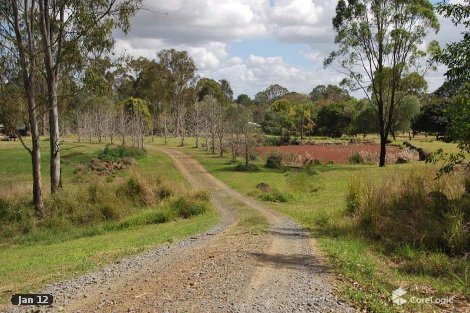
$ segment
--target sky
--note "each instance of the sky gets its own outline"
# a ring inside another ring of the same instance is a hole
[[[144,0],[144,10],[140,11],[132,20],[132,27],[127,36],[119,32],[115,34],[117,53],[146,58],[155,59],[158,51],[169,48],[188,51],[195,61],[200,75],[218,80],[226,79],[230,82],[235,95],[243,93],[253,96],[270,85],[276,83],[286,87],[291,91],[308,93],[317,85],[338,84],[345,77],[331,68],[324,69],[323,60],[335,49],[334,40],[335,35],[331,22],[334,14],[337,0]],[[433,33],[426,38],[426,42],[437,40],[443,45],[448,42],[461,40],[460,30],[456,28],[447,20],[441,17],[441,31],[437,34]],[[443,83],[445,68],[441,67],[427,76],[429,91],[433,91]]]

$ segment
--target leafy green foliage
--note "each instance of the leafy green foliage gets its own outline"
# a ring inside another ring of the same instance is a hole
[[[364,135],[372,133],[378,133],[379,129],[377,118],[377,114],[372,107],[368,107],[361,111],[357,114],[352,122],[350,132],[354,134],[364,134]]]
[[[470,3],[456,3],[442,2],[437,5],[437,12],[444,15],[446,17],[450,18],[454,25],[462,25],[467,29],[463,34],[463,38],[461,41],[448,44],[437,56],[438,60],[447,66],[448,70],[446,74],[448,80],[453,82],[462,83],[470,81],[470,30],[469,32],[470,24]]]
[[[283,157],[281,153],[279,152],[273,152],[269,155],[267,156],[266,161],[266,167],[269,168],[276,169],[280,169],[283,167],[282,164]]]
[[[446,133],[449,123],[450,118],[447,113],[449,106],[449,102],[444,99],[440,98],[433,98],[430,102],[421,107],[420,112],[415,118],[412,123],[411,127],[414,132],[417,133],[423,132],[436,134],[436,136],[442,136]]]
[[[333,66],[348,76],[342,83],[353,90],[361,89],[367,96],[371,104],[376,107],[381,142],[383,148],[393,127],[400,105],[406,94],[415,93],[422,90],[425,86],[423,76],[429,66],[424,69],[419,67],[422,59],[427,54],[419,48],[430,29],[438,31],[439,23],[434,11],[433,4],[427,0],[414,0],[410,1],[394,0],[377,1],[373,0],[359,0],[351,1],[339,0],[336,9],[336,14],[333,20],[333,26],[337,34],[335,41],[339,47],[324,62],[324,66]],[[386,150],[382,149],[380,156],[380,166],[384,166]],[[436,45],[433,41],[430,46],[429,53],[435,52]],[[416,69],[420,72],[412,72]]]
[[[139,159],[145,157],[147,153],[146,150],[135,147],[119,146],[112,147],[114,146],[107,145],[103,150],[98,156],[99,160],[110,161],[116,161],[120,159],[127,158],[132,158]]]
[[[347,130],[350,125],[352,120],[350,115],[346,113],[344,109],[344,105],[338,103],[331,105],[327,106],[323,106],[318,113],[317,120],[317,130],[319,134],[326,136],[337,138],[341,137]]]
[[[263,201],[275,202],[284,203],[289,201],[289,196],[283,193],[277,189],[273,187],[272,191],[265,193],[261,194],[260,197]]]

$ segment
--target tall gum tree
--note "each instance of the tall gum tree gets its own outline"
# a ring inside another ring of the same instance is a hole
[[[140,7],[142,0],[93,0],[87,1],[65,0],[31,0],[37,3],[38,11],[34,18],[39,20],[40,35],[42,43],[44,69],[47,88],[47,99],[49,114],[50,155],[50,171],[51,193],[55,193],[61,185],[60,140],[58,96],[58,85],[65,70],[70,71],[80,71],[85,67],[88,59],[97,55],[111,52],[114,44],[112,33],[117,27],[127,33],[130,26],[130,19]]]
[[[44,208],[42,192],[41,161],[40,141],[38,123],[38,104],[35,85],[37,86],[39,66],[38,58],[40,54],[36,37],[38,33],[38,24],[35,19],[37,15],[38,9],[36,1],[26,1],[9,0],[0,2],[0,53],[2,57],[11,60],[12,68],[4,70],[18,71],[22,79],[22,85],[27,105],[29,127],[31,132],[32,142],[31,147],[27,146],[20,136],[21,142],[31,156],[32,164],[33,188],[33,203],[35,207],[36,213],[40,217],[44,215]]]
[[[439,24],[432,4],[427,0],[339,0],[336,9],[336,14],[333,20],[333,26],[337,34],[335,40],[338,50],[331,53],[324,63],[325,66],[331,66],[348,77],[343,83],[353,90],[362,90],[370,101],[377,115],[380,134],[380,157],[379,166],[385,166],[386,144],[390,133],[403,99],[415,90],[414,86],[408,91],[406,79],[410,74],[424,76],[433,66],[428,62],[423,62],[426,52],[419,49],[429,30],[439,31]],[[433,42],[429,46],[428,52],[433,53],[438,49],[437,43]]]

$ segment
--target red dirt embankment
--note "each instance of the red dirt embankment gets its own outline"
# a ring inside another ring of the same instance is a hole
[[[318,145],[296,146],[265,146],[257,147],[256,150],[260,153],[260,157],[263,158],[271,152],[277,151],[284,155],[289,155],[291,154],[300,155],[307,158],[317,160],[324,162],[332,161],[336,163],[348,163],[348,157],[354,153],[365,152],[378,155],[380,151],[380,145],[376,144],[350,144],[346,145]],[[387,146],[387,152],[389,155],[398,154],[400,150],[398,147],[392,146]]]

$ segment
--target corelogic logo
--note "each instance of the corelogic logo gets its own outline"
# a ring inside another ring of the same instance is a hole
[[[449,305],[453,305],[453,303],[455,296],[452,297],[442,298],[429,297],[425,298],[420,298],[412,296],[412,297],[408,298],[410,303],[421,304],[426,304]],[[408,302],[404,297],[407,293],[408,292],[404,289],[400,287],[392,292],[392,294],[391,299],[393,303],[400,306],[405,304]]]
[[[393,303],[400,306],[408,302],[402,297],[407,293],[402,287],[399,288],[392,292],[392,294],[391,298]]]

